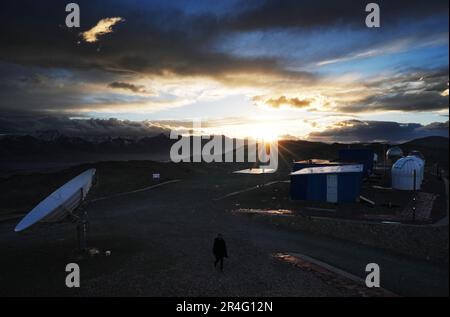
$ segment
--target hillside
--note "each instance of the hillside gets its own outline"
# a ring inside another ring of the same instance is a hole
[[[86,139],[78,137],[69,137],[55,133],[51,137],[47,135],[43,136],[5,136],[0,139],[0,175],[10,174],[16,171],[33,171],[49,169],[57,169],[83,163],[102,161],[144,160],[163,161],[168,161],[171,146],[176,142],[163,134],[151,137],[136,138],[110,138],[98,140]],[[315,158],[328,159],[337,158],[339,149],[350,147],[372,147],[381,159],[390,145],[378,143],[366,144],[352,144],[312,142],[300,140],[283,140],[279,142],[280,167],[289,169],[292,161]],[[410,141],[399,145],[406,154],[415,149],[421,151],[429,163],[438,163],[443,167],[447,166],[449,153],[448,138],[440,137],[429,137]],[[202,143],[208,142],[203,139]]]

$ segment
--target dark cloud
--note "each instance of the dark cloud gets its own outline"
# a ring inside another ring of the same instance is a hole
[[[110,88],[119,89],[123,89],[131,91],[135,93],[152,94],[152,92],[146,89],[145,86],[141,85],[137,85],[129,83],[123,82],[113,82],[108,85]]]
[[[367,89],[370,95],[360,102],[349,105],[345,105],[339,108],[340,111],[353,113],[371,111],[387,110],[390,111],[409,111],[413,112],[426,111],[430,111],[447,109],[449,104],[449,96],[442,93],[448,88],[448,69],[443,69],[434,71],[424,70],[414,70],[377,80],[367,84]]]
[[[40,67],[30,67],[0,62],[0,111],[7,112],[16,112],[20,111],[29,112],[59,112],[76,111],[81,108],[89,108],[94,110],[103,105],[114,107],[122,107],[129,104],[142,105],[157,102],[157,98],[153,91],[137,85],[133,85],[126,82],[129,77],[114,73],[107,73],[97,70],[78,70],[53,68],[49,69]],[[108,83],[113,80],[111,88],[117,89],[107,89]],[[139,92],[133,94],[133,90]]]
[[[20,78],[19,80],[24,84],[37,85],[44,85],[48,83],[49,78],[44,75],[35,73],[28,77],[25,76]]]
[[[218,76],[231,72],[280,72],[276,60],[256,58],[240,58],[210,50],[208,44],[224,31],[224,25],[216,16],[207,14],[194,15],[185,13],[181,9],[149,6],[145,4],[141,6],[129,6],[124,2],[112,1],[111,5],[105,6],[102,1],[77,1],[82,9],[82,28],[75,30],[69,30],[64,26],[65,10],[65,3],[49,2],[22,1],[3,3],[0,9],[0,28],[2,43],[0,58],[12,62],[49,67],[62,67],[87,69],[96,68],[108,71],[116,70],[152,74],[161,74],[169,72],[184,75],[203,75]],[[126,21],[116,27],[114,33],[97,43],[78,43],[80,39],[79,33],[91,28],[99,19],[111,16],[123,17]],[[31,10],[32,14],[23,11],[23,7]]]
[[[409,94],[404,92],[389,96],[373,96],[365,100],[362,105],[351,106],[344,109],[347,111],[354,112],[363,111],[386,110],[409,111],[427,111],[440,110],[448,108],[449,102],[448,96],[443,96],[437,92],[422,91],[417,93]]]
[[[170,133],[168,122],[163,124],[146,121],[139,122],[126,120],[120,120],[113,118],[107,119],[69,118],[65,116],[45,116],[37,114],[33,115],[15,114],[16,115],[0,116],[0,134],[30,134],[32,135],[44,133],[48,131],[57,131],[62,134],[67,136],[88,137],[139,137],[152,136],[164,133]]]
[[[382,142],[386,141],[394,143],[412,140],[413,139],[431,136],[440,136],[449,137],[449,122],[441,123],[434,123],[427,125],[423,125],[415,123],[411,123],[405,124],[396,122],[372,121],[349,120],[335,124],[324,131],[311,133],[308,137],[312,140],[329,142],[333,141],[338,142]]]
[[[282,66],[276,58],[243,58],[215,51],[212,47],[215,41],[225,34],[242,31],[272,28],[307,27],[329,27],[337,23],[346,25],[356,23],[365,28],[363,23],[365,15],[364,8],[368,1],[356,0],[332,1],[303,1],[291,0],[241,1],[227,14],[220,15],[213,13],[187,13],[181,8],[160,5],[156,2],[129,5],[124,1],[110,1],[107,7],[103,1],[81,0],[77,2],[82,9],[82,27],[77,30],[68,30],[64,25],[66,3],[53,1],[38,2],[37,1],[3,1],[0,8],[0,33],[2,40],[1,58],[15,62],[44,66],[89,68],[96,67],[107,70],[117,70],[158,74],[169,72],[184,75],[202,75],[219,76],[231,72],[282,72]],[[391,18],[397,20],[404,16],[426,16],[432,13],[442,13],[448,10],[448,1],[431,0],[426,2],[420,1],[379,1],[383,11],[383,21]],[[121,17],[127,20],[115,28],[114,33],[97,43],[77,43],[80,38],[79,33],[93,27],[100,19],[107,17]]]
[[[263,1],[249,2],[243,5],[243,9],[229,21],[230,27],[242,30],[252,30],[272,28],[300,28],[321,27],[339,24],[344,25],[356,24],[360,26],[365,17],[365,6],[371,1],[353,0],[327,1],[291,0],[267,0]],[[412,19],[419,17],[424,17],[436,13],[440,13],[448,11],[448,1],[435,0],[423,2],[418,0],[412,1],[400,0],[396,1],[388,0],[380,0],[375,2],[380,5],[383,19],[383,25],[396,21],[406,16]]]

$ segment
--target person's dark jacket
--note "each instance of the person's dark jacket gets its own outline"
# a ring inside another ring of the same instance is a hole
[[[214,242],[213,251],[214,255],[217,257],[228,257],[227,253],[226,244],[223,238],[215,238]]]

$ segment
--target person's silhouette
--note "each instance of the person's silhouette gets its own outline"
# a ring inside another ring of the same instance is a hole
[[[213,252],[214,255],[216,260],[215,260],[214,264],[215,268],[219,262],[220,264],[220,270],[223,271],[223,258],[228,257],[227,250],[225,241],[223,238],[222,234],[218,234],[214,241]]]

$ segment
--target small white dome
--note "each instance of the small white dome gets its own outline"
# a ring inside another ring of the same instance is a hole
[[[414,171],[416,172],[415,187],[417,191],[421,188],[422,178],[422,167],[418,161],[418,159],[414,157],[405,157],[398,160],[392,167],[392,188],[402,190],[414,190]]]
[[[386,157],[391,160],[396,159],[397,159],[404,156],[403,150],[399,147],[393,147],[389,149],[388,149],[386,153]]]

